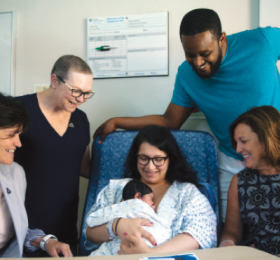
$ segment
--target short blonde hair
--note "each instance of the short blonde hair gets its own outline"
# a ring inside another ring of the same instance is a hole
[[[79,57],[72,55],[65,55],[61,57],[55,62],[50,75],[55,74],[62,78],[63,79],[68,79],[68,75],[70,70],[74,70],[73,71],[82,73],[87,74],[92,74],[91,68],[89,66],[84,60]]]

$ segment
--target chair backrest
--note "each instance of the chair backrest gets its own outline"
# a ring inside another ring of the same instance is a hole
[[[95,139],[92,148],[92,157],[91,174],[89,182],[81,229],[83,230],[86,215],[95,201],[98,194],[104,186],[108,184],[110,179],[119,179],[123,174],[123,166],[132,143],[138,131],[118,131],[108,135],[102,145],[98,144],[99,137]],[[207,183],[199,190],[207,196],[217,216],[218,224],[218,233],[219,231],[219,178],[216,143],[211,135],[205,132],[195,131],[171,130],[181,150],[186,157],[188,161],[198,173],[198,181],[201,183]],[[81,232],[79,251],[79,255],[83,256],[91,254],[84,247],[85,237]]]

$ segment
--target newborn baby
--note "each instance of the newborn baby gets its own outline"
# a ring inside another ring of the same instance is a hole
[[[172,235],[171,225],[172,221],[172,215],[167,215],[164,219],[155,213],[155,205],[153,201],[153,192],[151,188],[142,182],[137,180],[132,180],[125,185],[122,196],[123,198],[121,202],[98,210],[89,215],[86,220],[88,226],[92,227],[101,225],[106,223],[112,221],[116,218],[141,218],[146,219],[153,223],[152,227],[143,226],[143,228],[150,232],[156,240],[158,245],[170,239]],[[105,242],[96,250],[91,253],[90,256],[105,255],[117,255],[117,251],[120,249],[121,239],[117,236],[110,241]],[[152,247],[151,243],[145,239],[146,243],[151,247]],[[109,230],[108,233],[114,235],[115,232]],[[108,228],[112,229],[112,225]]]

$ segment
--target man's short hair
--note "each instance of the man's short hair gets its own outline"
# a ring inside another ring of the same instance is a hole
[[[182,35],[189,36],[193,36],[199,33],[201,33],[209,30],[216,39],[219,40],[221,36],[222,32],[221,23],[218,14],[214,11],[210,9],[206,9],[200,8],[202,9],[196,9],[189,12],[184,16],[181,22],[180,29],[180,39],[182,39]]]

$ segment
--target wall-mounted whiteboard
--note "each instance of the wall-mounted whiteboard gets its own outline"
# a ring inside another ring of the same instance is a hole
[[[126,77],[143,76],[151,76],[168,75],[168,12],[131,15],[125,15],[110,17],[96,17],[87,19],[87,61],[93,72],[94,78]],[[107,46],[108,50],[100,50],[103,46]]]
[[[0,11],[0,92],[11,95],[12,93],[12,70],[13,50],[13,12],[5,12],[1,13]]]

